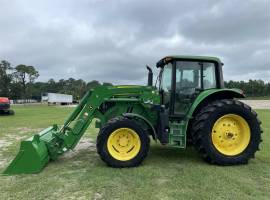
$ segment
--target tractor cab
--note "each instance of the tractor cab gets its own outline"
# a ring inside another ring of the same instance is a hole
[[[193,102],[200,93],[206,90],[213,89],[219,89],[224,87],[222,72],[222,64],[219,59],[214,57],[190,56],[169,56],[160,60],[156,65],[160,70],[156,87],[158,86],[161,97],[161,104],[165,106],[165,108],[168,112],[171,117],[180,118],[184,118]]]
[[[158,76],[155,87],[158,88],[161,100],[160,103],[162,108],[159,114],[159,121],[157,131],[157,136],[161,143],[165,144],[169,143],[177,147],[185,148],[187,138],[191,136],[185,133],[189,125],[188,123],[193,113],[192,108],[194,107],[199,108],[200,100],[204,98],[203,96],[212,96],[210,94],[224,88],[224,85],[222,71],[222,65],[223,65],[219,59],[214,57],[194,56],[167,56],[159,61],[156,66],[161,69]],[[149,76],[151,80],[151,74]],[[148,83],[150,82],[148,78]]]

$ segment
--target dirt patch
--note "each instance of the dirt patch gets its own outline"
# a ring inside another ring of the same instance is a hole
[[[44,129],[37,128],[35,129],[27,127],[21,127],[14,130],[16,131],[20,134],[23,134],[31,132],[37,132],[37,133],[41,131],[42,130]]]
[[[96,200],[103,199],[102,196],[102,194],[98,193],[94,193],[93,199]]]
[[[239,100],[246,104],[250,106],[254,109],[270,109],[270,100]]]
[[[168,182],[169,182],[169,180],[164,178],[159,178],[158,180],[157,178],[157,183],[159,186],[164,185]]]
[[[96,149],[96,145],[92,139],[88,138],[82,138],[79,143],[74,149],[74,150],[68,152],[63,155],[62,158],[71,158],[76,156],[79,152],[86,151],[86,150],[89,151],[89,150],[91,151],[95,151]]]
[[[4,159],[3,156],[2,152],[6,150],[8,146],[12,144],[12,141],[2,140],[4,139],[0,140],[0,150],[1,148],[0,156],[0,166],[5,166],[7,164],[8,160]]]
[[[12,142],[25,140],[25,139],[29,138],[29,137],[34,135],[36,132],[36,134],[40,132],[43,129],[33,129],[26,127],[19,127],[21,128],[10,129],[8,130],[6,136],[5,134],[5,138],[12,141]]]
[[[2,140],[4,139],[0,140],[0,149],[2,150],[6,148],[7,147],[12,144],[12,141]]]
[[[13,143],[15,141],[21,141],[27,138],[28,138],[28,136],[14,135],[8,135],[7,138],[12,141],[10,142]]]
[[[0,166],[4,166],[8,163],[6,162],[8,161],[0,159]]]

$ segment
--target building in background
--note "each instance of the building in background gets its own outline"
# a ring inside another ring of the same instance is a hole
[[[52,104],[56,104],[65,105],[72,104],[73,100],[73,96],[72,95],[56,93],[43,93],[41,96],[41,102],[44,103],[48,103],[49,105]]]

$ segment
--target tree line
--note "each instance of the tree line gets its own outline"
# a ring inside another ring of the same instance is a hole
[[[245,95],[248,97],[255,97],[270,96],[270,84],[269,82],[265,82],[262,80],[250,80],[248,81],[231,81],[225,82],[225,87],[230,88],[238,88],[244,91]]]
[[[39,73],[35,67],[21,64],[14,67],[7,61],[3,60],[0,63],[0,97],[8,97],[15,100],[20,99],[34,99],[38,101],[41,99],[41,94],[49,92],[56,93],[70,94],[73,95],[74,100],[80,100],[83,96],[88,90],[100,85],[113,85],[110,83],[100,83],[99,81],[95,80],[88,82],[83,81],[85,80],[79,79],[77,80],[73,78],[66,79],[61,79],[58,81],[51,79],[46,82],[34,82],[39,77]]]

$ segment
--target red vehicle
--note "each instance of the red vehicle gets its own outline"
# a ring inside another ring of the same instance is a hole
[[[14,111],[10,109],[10,100],[8,98],[4,97],[0,97],[0,114],[3,114],[14,115]]]

